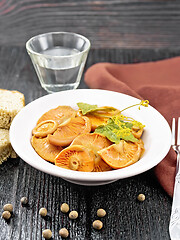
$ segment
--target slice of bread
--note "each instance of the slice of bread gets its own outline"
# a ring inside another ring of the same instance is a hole
[[[22,108],[24,107],[25,103],[25,99],[23,94],[17,91],[13,91],[2,89],[0,89],[0,128],[9,129],[12,121],[13,119]]]
[[[5,161],[10,157],[11,158],[16,158],[17,156],[11,145],[9,138],[9,129],[12,122],[12,121],[19,111],[24,107],[25,103],[25,99],[23,94],[17,91],[13,91],[2,89],[0,89],[0,164]]]
[[[8,160],[6,159],[10,157],[12,158],[16,158],[17,156],[12,147],[9,139],[9,130],[5,129],[0,129],[0,163],[1,165],[4,161]]]

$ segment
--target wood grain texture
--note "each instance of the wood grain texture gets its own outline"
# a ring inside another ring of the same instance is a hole
[[[0,3],[0,41],[1,45],[14,45],[25,46],[25,42],[31,37],[41,33],[53,31],[70,31],[79,33],[89,38],[92,44],[92,48],[152,48],[175,47],[179,46],[180,31],[179,27],[180,23],[180,2],[172,0],[161,1],[139,0],[102,0],[98,1],[94,0],[82,0],[74,1],[70,0],[66,1],[58,0],[49,1],[41,0],[2,0]]]
[[[158,185],[151,172],[146,173],[133,178],[122,180],[107,186],[97,187],[81,187],[66,182],[61,179],[42,173],[32,168],[20,160],[16,160],[17,167],[14,162],[10,161],[4,164],[4,168],[10,168],[5,176],[1,170],[1,185],[3,192],[7,195],[1,193],[1,198],[0,207],[2,208],[3,204],[7,202],[13,203],[14,207],[14,216],[8,224],[1,219],[0,224],[2,230],[1,235],[2,239],[41,239],[43,229],[50,228],[53,233],[53,239],[60,239],[58,235],[58,230],[62,227],[67,227],[70,232],[70,239],[128,239],[169,239],[168,232],[168,225],[171,205],[170,200]],[[92,223],[96,218],[96,210],[102,206],[107,212],[107,216],[103,219],[104,227],[102,231],[95,231],[92,227]],[[79,216],[78,220],[74,221],[69,220],[67,215],[63,214],[59,211],[61,202],[68,202],[71,209],[75,209],[79,212]],[[45,220],[39,216],[38,211],[42,207],[48,208],[48,216]],[[19,199],[23,196],[29,197],[29,207],[21,207]],[[135,199],[140,192],[146,194],[146,202],[140,203]],[[7,178],[14,181],[8,187],[6,183]],[[9,177],[12,173],[12,179]],[[10,170],[12,166],[13,172]]]
[[[136,0],[110,0],[99,1],[85,0],[71,1],[53,0],[49,1],[41,0],[1,0],[0,6],[0,88],[19,90],[25,94],[26,104],[46,94],[40,85],[30,60],[25,49],[25,43],[30,37],[40,33],[52,31],[71,31],[80,33],[88,37],[92,44],[85,70],[94,63],[100,62],[133,63],[145,61],[153,61],[180,55],[179,39],[180,35],[179,27],[180,23],[180,2],[176,1]],[[159,185],[154,176],[152,170],[137,176],[121,180],[106,186],[96,187],[86,187],[74,185],[63,180],[43,173],[33,168],[18,158],[17,160],[10,159],[0,166],[0,210],[6,202],[11,202],[14,206],[14,213],[12,219],[7,223],[0,217],[0,239],[9,240],[42,240],[42,229],[49,228],[53,231],[53,240],[60,239],[58,232],[61,227],[68,227],[70,234],[69,239],[82,240],[150,240],[169,240],[168,228],[171,208],[171,200]],[[95,231],[92,227],[92,223],[96,218],[96,212],[99,207],[106,209],[108,215],[103,219],[104,227],[101,232]],[[75,221],[70,221],[67,215],[60,212],[60,206],[61,202],[67,202],[71,209],[79,211],[79,218]],[[44,220],[39,216],[38,212],[41,207],[47,207],[49,216]],[[20,200],[21,196],[27,196],[30,204],[26,207],[21,207]],[[140,203],[135,199],[139,193],[145,193],[146,201]],[[88,88],[83,80],[78,88]]]
[[[60,239],[58,232],[61,227],[68,227],[70,234],[69,239],[82,240],[116,240],[120,239],[125,240],[169,240],[168,228],[171,209],[171,200],[159,185],[154,176],[152,170],[137,176],[120,180],[107,186],[93,187],[85,187],[72,184],[67,182],[62,179],[43,173],[33,168],[18,158],[17,160],[10,159],[0,167],[0,210],[6,202],[11,202],[14,206],[14,213],[12,218],[8,224],[0,217],[0,239],[9,240],[42,240],[42,231],[46,228],[50,228],[53,233],[53,240]],[[13,89],[19,90],[25,94],[26,104],[37,98],[47,93],[41,88],[28,55],[23,47],[8,47],[4,46],[0,48],[0,88]],[[180,50],[145,50],[111,49],[97,49],[91,50],[88,58],[86,68],[97,62],[104,62],[129,63],[162,59],[176,56],[180,54]],[[92,227],[92,223],[96,218],[96,212],[99,207],[106,209],[108,215],[103,219],[104,227],[101,231],[95,231]],[[62,202],[67,202],[72,210],[77,210],[79,213],[79,218],[75,221],[69,220],[68,215],[60,213],[60,206]],[[38,212],[41,207],[46,207],[48,211],[48,216],[45,220],[39,216]],[[29,200],[29,207],[22,207],[19,199],[23,196],[27,196]],[[146,199],[142,204],[136,200],[138,193],[145,193]],[[85,84],[82,80],[80,88],[86,88]]]

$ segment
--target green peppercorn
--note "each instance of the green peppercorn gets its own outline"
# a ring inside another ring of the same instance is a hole
[[[13,205],[8,203],[9,204],[5,204],[3,207],[3,210],[6,211],[13,212]]]
[[[104,217],[106,215],[106,211],[103,209],[98,209],[97,212],[97,216],[100,217]]]
[[[60,210],[61,208],[61,212],[65,213],[69,212],[69,205],[66,203],[64,203],[62,204]]]
[[[21,200],[20,200],[22,205],[25,205],[29,202],[28,201],[27,197],[22,197]]]
[[[76,219],[78,216],[78,212],[76,211],[71,211],[69,214],[69,218],[72,219]]]
[[[143,194],[139,194],[137,198],[139,201],[143,202],[145,199],[145,195]]]
[[[101,230],[103,226],[103,223],[99,220],[95,220],[93,223],[93,228],[97,230]]]
[[[52,233],[50,229],[47,229],[43,230],[42,234],[45,239],[51,239],[52,235]]]
[[[2,217],[6,220],[10,219],[11,215],[12,214],[8,211],[4,211],[2,214]]]
[[[67,229],[65,228],[63,228],[59,230],[59,235],[63,238],[67,238],[69,235],[69,233]]]
[[[46,208],[42,208],[39,210],[39,214],[43,217],[45,217],[47,214],[47,209]]]

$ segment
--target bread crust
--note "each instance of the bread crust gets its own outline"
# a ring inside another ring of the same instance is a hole
[[[25,105],[25,99],[24,94],[18,91],[14,90],[12,90],[0,89],[0,128],[9,129],[12,122],[12,121],[17,114]],[[6,94],[8,98],[7,101],[4,99],[6,96]],[[11,99],[12,95],[13,97],[12,102]],[[13,102],[16,101],[15,103]],[[4,96],[3,94],[4,92]]]
[[[9,129],[12,122],[12,121],[17,114],[25,105],[25,99],[24,94],[16,90],[14,90],[0,89],[0,164],[1,164],[9,158],[16,158],[17,156],[11,145],[9,138]],[[12,94],[13,94],[13,98],[11,99]],[[7,101],[6,99],[7,96]]]

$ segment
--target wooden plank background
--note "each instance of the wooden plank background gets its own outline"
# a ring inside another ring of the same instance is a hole
[[[31,167],[20,159],[15,160],[9,160],[0,167],[0,210],[6,202],[11,202],[14,206],[14,216],[8,224],[2,219],[0,219],[0,239],[11,240],[37,240],[42,239],[42,230],[46,228],[51,228],[54,240],[59,240],[58,231],[61,227],[67,227],[70,232],[70,239],[81,240],[119,240],[170,240],[169,235],[168,228],[171,209],[171,199],[163,190],[155,178],[152,170],[140,175],[126,179],[120,180],[112,184],[106,186],[92,187],[84,187],[71,184],[59,178],[45,174]],[[25,51],[24,47],[0,47],[0,87],[8,89],[15,89],[19,90],[25,94],[26,104],[47,93],[41,88],[29,58]],[[103,49],[95,49],[90,52],[86,68],[99,61],[119,62],[123,63],[132,62],[156,60],[175,56],[179,53],[176,51],[151,50]],[[107,210],[107,215],[103,220],[104,226],[103,230],[99,232],[92,229],[92,223],[96,218],[96,210],[101,207]],[[60,212],[60,206],[62,202],[67,202],[71,208],[77,210],[81,216],[75,221],[69,221],[68,216]],[[48,218],[45,220],[40,217],[38,213],[40,207],[46,207],[48,210]],[[21,196],[27,196],[29,200],[29,207],[25,208],[21,207],[20,200]],[[144,193],[146,197],[145,202],[140,203],[135,199],[139,193]],[[82,88],[86,87],[82,80],[80,87]]]
[[[75,1],[69,0],[64,1],[60,0],[44,1],[46,0],[1,0],[0,5],[0,45],[20,45],[24,46],[26,41],[31,37],[38,34],[51,31],[74,31],[84,35],[89,38],[92,43],[92,48],[152,48],[179,47],[180,31],[180,1],[172,0],[157,1],[143,0],[109,0],[97,1],[79,0]]]
[[[90,39],[92,46],[85,69],[97,62],[104,62],[129,63],[147,61],[153,61],[180,55],[180,1],[126,0],[106,0],[102,1],[82,0],[75,1],[69,0],[65,1],[59,0],[0,0],[0,88],[19,90],[25,94],[26,104],[46,94],[40,85],[28,55],[25,49],[25,42],[31,37],[38,34],[51,31],[73,31],[84,35]],[[61,239],[58,235],[58,230],[64,226],[70,229],[70,239],[81,240],[151,240],[169,240],[168,228],[171,208],[171,200],[159,185],[155,178],[152,170],[135,177],[121,180],[107,186],[95,187],[84,187],[71,184],[63,180],[38,171],[28,165],[18,158],[7,162],[0,166],[0,210],[7,201],[14,204],[14,216],[8,224],[0,217],[0,239],[7,240],[37,240],[42,239],[42,230],[47,227],[51,228],[53,235],[53,239]],[[92,228],[92,223],[96,216],[96,211],[100,206],[107,210],[107,217],[103,219],[104,227],[99,233]],[[64,201],[68,203],[72,209],[78,210],[80,215],[77,221],[69,221],[68,217],[60,212],[60,204]],[[39,216],[38,211],[41,206],[48,208],[48,217],[45,221]],[[29,200],[29,206],[25,208],[21,207],[19,199],[23,196],[27,196]],[[137,202],[136,198],[139,193],[145,193],[146,201],[142,203]],[[82,79],[80,88],[87,87]]]

